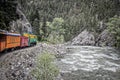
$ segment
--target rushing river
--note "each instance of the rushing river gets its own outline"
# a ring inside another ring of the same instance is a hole
[[[57,61],[57,65],[59,66],[62,78],[64,79],[62,80],[120,80],[120,52],[112,48],[108,47],[101,47],[85,46],[67,46],[67,54],[64,55],[64,57]]]

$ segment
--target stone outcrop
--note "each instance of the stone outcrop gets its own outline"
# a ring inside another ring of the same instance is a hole
[[[98,37],[96,40],[96,46],[114,46],[115,42],[115,38],[114,37],[108,30],[104,30]]]
[[[72,45],[85,45],[98,46],[112,46],[110,47],[114,46],[115,42],[116,42],[114,37],[109,31],[105,29],[106,30],[104,30],[99,34],[95,37],[95,35],[91,32],[87,30],[82,31],[78,36],[74,38],[71,42]]]
[[[21,5],[19,3],[17,7],[17,12],[15,12],[19,15],[19,19],[18,19],[15,21],[11,21],[10,24],[11,28],[11,32],[18,32],[22,34],[22,33],[26,32],[29,33],[27,32],[32,32],[32,28],[31,25],[27,19],[25,15],[22,11],[21,9]]]
[[[95,43],[95,38],[93,34],[94,33],[92,33],[87,30],[85,30],[78,35],[78,36],[73,39],[71,44],[74,45],[94,45]]]

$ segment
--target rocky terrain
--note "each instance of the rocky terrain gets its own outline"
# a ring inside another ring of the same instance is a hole
[[[71,44],[76,45],[94,45],[95,43],[95,36],[90,32],[86,30],[85,30],[81,32],[78,36],[73,39]]]
[[[113,47],[116,42],[114,36],[107,30],[106,29],[102,31],[99,35],[96,36],[94,33],[89,31],[85,29],[86,30],[84,30],[70,42],[70,44],[75,45],[85,45],[98,46],[112,46]]]
[[[86,46],[77,46],[79,45],[72,46],[74,45],[59,44],[55,45],[43,43],[38,43],[36,46],[24,48],[25,49],[21,49],[10,52],[0,55],[0,80],[37,80],[31,75],[31,71],[36,67],[36,58],[37,56],[42,54],[45,50],[46,51],[50,53],[55,54],[56,58],[55,62],[58,67],[60,71],[60,73],[56,79],[57,80],[97,80],[95,79],[102,80],[118,80],[120,79],[119,75],[120,71],[120,61],[119,63],[120,57],[120,52],[113,48],[109,47],[104,47]]]
[[[17,50],[15,51],[9,52],[0,56],[0,80],[35,80],[33,76],[31,75],[31,71],[35,66],[36,56],[40,55],[43,51],[47,51],[51,53],[56,54],[56,57],[60,56],[60,55],[65,53],[64,47],[61,46],[63,45],[49,45],[45,43],[40,43],[35,46],[33,47],[28,47],[24,49]]]

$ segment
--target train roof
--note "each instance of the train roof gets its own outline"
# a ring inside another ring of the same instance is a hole
[[[0,34],[13,36],[22,36],[20,34],[16,33],[11,33],[7,31],[1,30],[0,29]]]

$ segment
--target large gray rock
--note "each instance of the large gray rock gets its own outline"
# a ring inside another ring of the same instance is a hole
[[[31,32],[32,32],[32,28],[31,25],[27,19],[25,15],[22,11],[21,9],[21,5],[19,3],[16,9],[17,9],[17,14],[18,14],[20,18],[18,20],[14,21],[12,21],[10,22],[11,32],[18,32],[22,34],[23,33],[28,32],[26,33]]]
[[[90,45],[94,46],[92,45],[97,46],[109,46],[113,47],[116,42],[115,37],[106,29],[104,30],[99,34],[96,36],[96,39],[92,32],[90,32],[86,30],[82,31],[78,36],[74,38],[71,42],[72,45]]]
[[[82,32],[76,37],[72,40],[71,44],[74,45],[94,45],[95,43],[95,38],[93,34],[94,33],[92,33],[87,30],[85,30]]]
[[[108,30],[104,30],[98,37],[96,40],[96,46],[114,46],[115,42],[116,42],[114,37]]]

